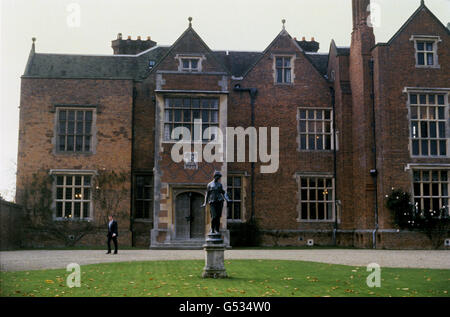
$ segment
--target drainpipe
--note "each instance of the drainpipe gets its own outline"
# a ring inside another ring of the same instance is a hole
[[[255,125],[255,102],[258,91],[257,88],[241,88],[240,84],[236,84],[234,88],[234,91],[239,92],[249,92],[251,104],[251,126],[254,127]],[[255,220],[255,183],[254,179],[255,173],[255,163],[251,161],[251,215],[250,220],[253,221]]]
[[[132,129],[131,152],[131,165],[130,178],[131,182],[130,193],[131,198],[130,201],[130,229],[132,237],[132,245],[134,248],[135,244],[134,223],[133,206],[134,208],[134,175],[133,177],[134,169],[134,165],[135,131],[135,117],[134,113],[135,109],[135,104],[137,96],[137,90],[135,86],[133,86],[132,97],[132,112],[131,116],[132,122]]]
[[[375,227],[372,233],[373,243],[373,249],[376,249],[376,234],[379,228],[378,219],[378,194],[377,177],[378,173],[377,168],[377,162],[376,139],[376,127],[375,108],[375,104],[374,81],[374,59],[369,60],[369,65],[371,80],[371,94],[370,96],[372,104],[372,122],[373,144],[373,148],[372,148],[374,164],[374,169],[370,170],[370,174],[372,175],[374,182],[374,191],[375,205],[374,203],[375,210],[374,215]]]
[[[337,244],[337,240],[336,236],[338,227],[338,222],[337,215],[338,217],[337,208],[337,203],[338,199],[337,194],[338,193],[337,188],[338,188],[337,181],[337,163],[336,140],[336,131],[335,108],[335,91],[333,87],[330,87],[331,101],[332,110],[333,116],[333,123],[332,127],[333,131],[333,142],[334,146],[333,153],[333,174],[335,185],[334,189],[335,195],[335,218],[333,232],[333,245],[336,246]]]

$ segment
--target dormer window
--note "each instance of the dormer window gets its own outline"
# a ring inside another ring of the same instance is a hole
[[[188,58],[183,58],[182,61],[182,70],[185,71],[193,72],[197,72],[200,70],[198,69],[199,63],[199,59],[197,58],[192,58],[186,59]]]
[[[275,59],[275,83],[280,84],[290,84],[293,82],[292,69],[292,56],[276,56]]]
[[[156,65],[155,60],[149,60],[149,68],[152,69],[155,65],[155,63]]]
[[[199,54],[176,54],[175,59],[178,63],[178,71],[181,72],[201,72],[202,70],[202,62],[207,58],[203,55]]]
[[[438,43],[442,40],[437,36],[412,36],[410,40],[414,42],[415,50],[416,67],[421,68],[439,68],[437,51],[438,49]]]

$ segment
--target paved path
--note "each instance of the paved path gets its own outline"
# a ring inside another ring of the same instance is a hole
[[[382,267],[436,268],[450,269],[450,251],[404,250],[370,250],[336,249],[325,250],[321,249],[302,250],[226,250],[225,259],[270,259],[291,260],[310,261],[326,263],[364,266],[373,262],[377,263]],[[167,260],[204,259],[204,250],[121,250],[118,255],[107,255],[103,250],[84,250],[56,251],[34,250],[32,251],[8,251],[0,252],[0,271],[17,271],[42,269],[65,268],[67,264],[75,262],[81,265],[99,263],[137,261]]]

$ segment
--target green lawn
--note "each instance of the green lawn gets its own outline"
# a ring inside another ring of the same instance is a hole
[[[69,273],[65,269],[12,272],[0,272],[0,296],[136,296],[224,296],[228,297],[237,296],[253,297],[272,296],[379,296],[449,296],[450,282],[450,270],[381,268],[381,288],[369,288],[366,284],[366,277],[370,274],[365,267],[359,267],[295,261],[265,260],[227,260],[225,264],[230,278],[213,280],[200,278],[205,261],[197,260],[188,260],[184,261],[164,261],[130,262],[88,265],[81,267],[81,288],[70,288],[66,286],[66,279]]]

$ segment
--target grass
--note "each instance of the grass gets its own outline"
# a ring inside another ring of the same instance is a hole
[[[425,269],[381,268],[381,288],[369,288],[366,284],[366,279],[369,274],[364,267],[357,267],[309,262],[273,260],[226,260],[225,264],[229,278],[225,279],[202,279],[201,275],[204,264],[202,260],[187,260],[185,261],[163,261],[129,262],[87,265],[81,267],[81,287],[68,288],[65,280],[70,273],[63,269],[10,272],[0,272],[0,296],[47,296],[52,297],[75,296],[92,297],[149,296],[196,297],[200,296],[253,297],[276,296],[290,297],[313,296],[351,297],[366,296],[372,297],[431,296],[448,297],[450,285],[450,270]]]

